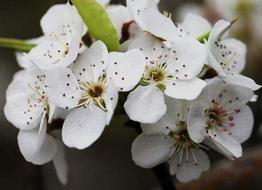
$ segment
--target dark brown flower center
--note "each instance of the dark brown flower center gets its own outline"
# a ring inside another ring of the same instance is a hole
[[[96,85],[92,88],[88,89],[88,93],[91,97],[96,98],[101,97],[104,91],[103,87],[99,85]]]

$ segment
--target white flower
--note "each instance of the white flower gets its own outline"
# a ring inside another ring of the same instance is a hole
[[[15,74],[14,78],[12,82],[9,86],[6,93],[6,104],[4,109],[6,118],[16,127],[23,130],[30,130],[39,127],[40,121],[45,111],[48,116],[50,121],[52,120],[52,116],[54,112],[54,105],[49,104],[46,94],[45,74],[37,68],[33,67],[27,70],[23,70]]]
[[[224,37],[230,27],[233,24],[224,20],[220,20],[215,24],[210,33],[209,39],[208,40],[207,45],[209,52],[208,57],[208,61],[209,65],[213,68],[221,75],[227,75],[238,74],[244,69],[246,62],[246,51],[247,53],[246,45],[242,42],[235,39],[224,39]]]
[[[166,106],[164,100],[164,94],[174,98],[191,100],[197,97],[206,83],[196,77],[200,72],[204,64],[206,57],[206,52],[204,47],[199,45],[197,41],[193,41],[187,38],[176,39],[176,42],[170,50],[163,44],[161,40],[149,34],[145,34],[133,41],[129,47],[129,49],[135,48],[140,49],[143,53],[147,62],[143,77],[140,84],[137,89],[130,93],[124,107],[129,117],[133,120],[145,123],[154,123],[160,119],[166,112]]]
[[[168,111],[156,124],[143,124],[141,125],[143,133],[136,138],[132,146],[132,157],[135,163],[140,166],[146,168],[151,168],[164,162],[169,161],[170,169],[171,174],[175,174],[178,180],[182,182],[188,182],[198,178],[201,174],[203,172],[208,170],[210,166],[210,162],[205,152],[200,148],[205,148],[201,145],[193,142],[189,137],[187,130],[187,118],[190,106],[190,102],[181,100],[178,100],[167,98],[168,106]]]
[[[241,143],[247,140],[251,134],[253,126],[253,115],[251,110],[246,104],[253,96],[253,92],[250,88],[228,83],[218,78],[209,81],[207,86],[203,90],[201,94],[193,103],[191,107],[188,119],[188,129],[191,139],[198,143],[205,141],[208,145],[222,153],[231,159],[241,157],[242,153]]]
[[[73,63],[74,60],[76,59],[79,52],[81,40],[83,32],[83,23],[81,18],[78,14],[76,10],[68,3],[66,4],[56,5],[50,8],[41,20],[41,25],[45,38],[46,39],[41,42],[27,54],[28,59],[29,59],[41,69],[50,69],[56,67],[66,67]]]
[[[54,105],[49,103],[48,97],[46,95],[45,74],[41,71],[33,66],[21,71],[16,74],[12,82],[9,86],[6,93],[6,104],[4,110],[5,115],[9,122],[10,122],[16,127],[20,129],[18,140],[19,147],[22,154],[26,160],[35,164],[41,165],[53,160],[59,177],[62,183],[66,183],[67,166],[63,157],[63,149],[58,140],[49,134],[47,134],[47,127],[48,121],[51,123],[55,110]]]
[[[91,47],[81,54],[72,67],[72,71],[67,68],[60,68],[49,70],[47,74],[48,93],[50,101],[54,102],[57,106],[68,110],[73,109],[65,120],[62,131],[62,137],[65,144],[70,147],[74,147],[79,149],[83,149],[89,146],[98,139],[103,131],[105,126],[108,125],[111,119],[118,100],[118,91],[129,91],[138,83],[142,75],[145,65],[145,61],[142,53],[138,50],[132,50],[125,53],[121,53],[113,52],[108,54],[106,47],[101,41],[96,41]]]
[[[169,96],[174,98],[191,100],[197,97],[206,83],[196,77],[201,72],[207,57],[207,52],[205,46],[197,41],[192,35],[182,35],[181,31],[177,28],[170,18],[163,15],[157,10],[153,8],[146,8],[141,1],[131,0],[127,0],[127,6],[131,14],[135,21],[144,32],[147,32],[133,40],[129,44],[129,49],[136,48],[141,50],[148,62],[141,84],[135,91],[131,92],[124,106],[129,117],[133,120],[145,123],[154,123],[160,119],[165,114],[166,108],[164,101],[164,93]]]

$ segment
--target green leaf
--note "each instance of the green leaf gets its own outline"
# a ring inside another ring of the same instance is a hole
[[[35,44],[27,42],[28,41],[23,40],[8,38],[0,38],[0,47],[2,47],[14,49],[18,51],[25,52],[29,52],[34,46],[35,48]]]
[[[119,43],[117,31],[115,29],[109,18],[107,13],[103,7],[95,0],[72,0],[73,3],[77,9],[83,20],[87,26],[91,34],[95,39],[103,41],[106,45],[109,51],[118,51],[119,49]]]
[[[201,43],[205,43],[205,41],[207,41],[209,37],[210,33],[211,32],[207,32],[203,34],[196,39]]]
[[[157,89],[158,87],[160,91],[161,90],[163,93],[165,91],[166,87],[163,83],[159,83],[156,85]]]

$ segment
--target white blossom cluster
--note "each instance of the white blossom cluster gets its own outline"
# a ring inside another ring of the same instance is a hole
[[[173,23],[169,14],[161,14],[157,7],[159,0],[127,0],[127,5],[108,5],[108,2],[100,2],[105,8],[122,41],[121,52],[109,52],[105,44],[101,41],[93,39],[91,46],[87,47],[82,39],[88,30],[74,6],[67,4],[56,5],[50,8],[40,21],[43,33],[41,38],[32,41],[37,44],[30,52],[17,55],[18,62],[23,69],[16,73],[6,92],[6,104],[4,109],[6,117],[13,125],[19,129],[18,142],[21,152],[26,160],[35,164],[41,165],[53,160],[59,177],[62,182],[66,183],[67,166],[64,157],[62,141],[69,148],[85,149],[94,143],[101,135],[105,127],[109,125],[118,102],[118,97],[124,92],[130,92],[123,106],[130,119],[141,123],[142,133],[134,141],[132,147],[132,157],[135,163],[144,168],[151,168],[165,162],[169,163],[171,172],[180,182],[187,182],[197,178],[210,167],[210,162],[206,153],[211,148],[231,159],[242,157],[241,144],[249,138],[253,125],[253,115],[247,103],[254,99],[254,91],[260,88],[253,80],[240,74],[245,66],[246,46],[238,40],[225,38],[233,23],[221,19],[213,27],[204,18],[194,15],[189,15],[180,23]],[[62,127],[62,140],[52,122],[57,118],[65,118]],[[215,71],[216,75],[205,81],[203,77],[207,68]],[[200,37],[208,33],[209,37],[201,42]],[[128,35],[124,36],[123,27]]]

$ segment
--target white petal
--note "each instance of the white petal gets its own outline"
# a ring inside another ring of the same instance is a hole
[[[142,29],[143,30],[150,33],[155,36],[159,38],[163,39],[166,41],[172,41],[174,40],[176,36],[178,31],[175,25],[171,19],[163,15],[158,11],[154,9],[150,8],[141,11],[135,20]],[[163,27],[158,27],[161,26]]]
[[[227,30],[230,26],[231,25],[230,22],[223,20],[219,20],[214,26],[210,32],[210,33],[208,41],[208,48],[209,46],[211,53],[212,51],[212,54],[216,52],[217,49],[216,46],[215,42],[217,42],[223,38]]]
[[[48,118],[48,122],[49,124],[52,123],[52,122],[54,118],[54,116],[57,111],[57,107],[55,106],[56,105],[50,102],[49,103],[49,109]]]
[[[207,65],[214,69],[218,74],[223,76],[226,75],[225,71],[223,69],[216,59],[213,54],[209,51],[208,53],[207,60]]]
[[[12,124],[19,129],[28,130],[35,128],[39,126],[43,111],[43,108],[38,105],[34,104],[29,104],[28,101],[28,94],[20,94],[20,95],[8,100],[7,101],[4,108],[4,112],[7,119]]]
[[[129,50],[133,49],[137,49],[141,50],[147,62],[147,65],[163,64],[166,63],[169,57],[170,52],[168,48],[162,43],[162,41],[147,33],[144,33],[144,34],[138,37],[131,42],[128,48]]]
[[[196,101],[197,102],[193,102],[190,109],[187,122],[188,132],[190,137],[193,141],[197,143],[201,143],[205,139],[206,135],[206,117],[205,112],[206,108],[204,107]]]
[[[6,100],[18,97],[25,94],[25,88],[26,84],[25,81],[26,74],[27,74],[25,70],[20,70],[13,76],[13,80],[12,81],[9,85],[6,91]]]
[[[207,56],[207,52],[205,46],[194,39],[192,38],[186,37],[184,38],[178,38],[173,42],[172,47],[172,55],[167,62],[167,68],[166,70],[172,73],[176,78],[181,79],[190,79],[198,75],[201,71],[203,67],[206,62]]]
[[[121,91],[129,91],[134,88],[141,79],[142,75],[144,72],[146,62],[144,57],[140,50],[131,50],[125,53],[110,53],[110,58],[108,70],[108,75],[110,79],[112,79],[114,85]]]
[[[62,66],[66,67],[73,63],[77,56],[80,50],[79,49],[83,31],[83,24],[81,18],[73,7],[68,3],[64,4],[56,5],[50,8],[41,20],[41,26],[44,33],[46,37],[43,41],[42,39],[37,46],[31,50],[27,56],[29,60],[36,64],[39,68],[44,69],[49,69]]]
[[[167,108],[165,103],[164,96],[164,95],[160,90],[153,86],[149,85],[150,86],[138,86],[135,90],[130,93],[124,105],[125,110],[128,115],[132,120],[137,121],[143,123],[154,123],[158,121],[165,113]]]
[[[213,100],[220,103],[220,105],[224,106],[225,110],[229,109],[234,109],[234,107],[238,107],[245,104],[250,101],[250,100],[253,96],[253,91],[249,88],[233,84],[227,83],[223,80],[219,78],[215,78],[211,80],[210,80],[207,85],[203,90],[201,94],[197,100],[199,103],[200,101],[202,105],[206,105],[210,104]]]
[[[50,69],[46,74],[46,83],[48,87],[47,92],[49,100],[57,106],[62,108],[69,109],[77,106],[79,99],[81,95],[81,89],[80,89],[76,78],[73,73],[69,69],[65,68],[60,68],[58,69]]]
[[[234,84],[242,86],[249,88],[250,88],[255,91],[260,89],[262,87],[259,85],[257,85],[253,79],[246,77],[242,75],[226,75],[228,76],[223,76],[222,79],[226,82],[232,84]]]
[[[46,112],[44,112],[42,117],[38,133],[38,138],[36,146],[36,149],[40,149],[44,142],[46,138],[47,127],[47,123]]]
[[[101,135],[106,125],[107,116],[105,111],[96,106],[90,105],[88,105],[87,108],[83,108],[83,107],[73,110],[67,117],[65,121],[63,126],[62,133],[63,142],[69,147],[73,147],[79,149],[84,149],[88,147],[96,141]]]
[[[82,35],[83,24],[81,18],[75,9],[68,3],[66,4],[60,4],[52,6],[46,13],[42,18],[40,22],[42,29],[45,35],[48,36],[51,34],[55,34],[57,38],[58,37],[62,37],[63,40],[67,40],[71,38],[74,34],[75,33],[79,33],[79,30]]]
[[[73,62],[77,57],[79,51],[79,47],[80,41],[79,42],[75,40],[71,43],[69,47],[68,47],[59,41],[51,39],[47,39],[39,44],[35,47],[31,49],[31,51],[27,54],[26,55],[27,59],[29,60],[41,69],[44,70],[51,69],[59,67],[66,67],[73,63]]]
[[[57,175],[61,183],[64,185],[66,184],[68,180],[67,178],[68,170],[68,166],[65,157],[64,146],[60,141],[56,141],[57,143],[57,152],[53,160],[54,165],[56,172]]]
[[[116,107],[118,102],[118,91],[114,88],[112,84],[107,84],[107,88],[105,96],[103,99],[104,99],[107,111],[107,124],[108,126],[112,118]]]
[[[166,97],[166,101],[167,109],[166,114],[157,122],[153,124],[141,124],[141,127],[143,131],[143,134],[150,135],[168,135],[170,131],[172,131],[176,130],[176,123],[179,121],[187,121],[188,113],[190,106],[191,102],[184,100],[177,100],[172,98]]]
[[[136,9],[141,8],[141,9],[150,8],[158,9],[158,5],[160,1],[161,0],[142,0],[144,1],[138,0],[127,0],[127,7],[130,9],[132,9],[132,12],[135,13],[136,11]]]
[[[258,98],[258,95],[254,94],[256,95],[252,95],[254,96],[250,99],[250,102],[257,102]]]
[[[204,18],[200,16],[192,14],[187,14],[184,20],[179,26],[183,31],[182,32],[186,34],[187,34],[187,32],[196,39],[202,35],[210,31],[211,29],[211,24]]]
[[[248,88],[241,86],[229,84],[224,84],[212,95],[217,97],[215,99],[218,103],[219,101],[221,106],[222,105],[225,110],[229,110],[236,109],[236,108],[245,104],[248,103],[253,96],[254,95],[253,91],[249,88]]]
[[[44,164],[50,161],[54,158],[57,151],[57,149],[56,140],[52,137],[50,135],[46,135],[45,139],[42,145],[38,150],[36,146],[38,139],[38,131],[36,130],[32,130],[30,131],[20,131],[18,135],[18,144],[21,152],[24,157],[28,162],[32,162],[33,164],[40,165]]]
[[[225,148],[211,139],[209,139],[207,138],[203,143],[214,150],[223,155],[227,158],[231,160],[234,160],[235,158],[230,151]]]
[[[108,6],[107,11],[108,15],[118,34],[119,40],[122,38],[122,33],[124,24],[131,22],[132,19],[131,18],[128,10],[125,6],[119,5]],[[120,15],[122,16],[119,16]]]
[[[34,65],[33,64],[33,63],[25,57],[23,53],[19,52],[16,52],[16,59],[19,66],[23,68],[28,68]]]
[[[148,136],[141,134],[135,140],[132,145],[132,150],[131,148],[133,162],[134,161],[138,166],[145,168],[151,168],[168,160],[172,150],[171,148],[173,144],[173,141],[163,136]]]
[[[192,100],[198,97],[202,90],[206,85],[206,82],[200,79],[196,78],[189,80],[183,80],[185,81],[179,80],[175,80],[169,81],[166,85],[166,87],[165,94],[173,98],[182,99]]]
[[[222,153],[224,149],[226,151],[228,152],[224,154],[227,155],[229,154],[227,153],[231,153],[233,157],[238,158],[242,156],[242,149],[241,144],[234,139],[234,138],[227,134],[223,132],[218,129],[214,128],[214,129],[209,130],[209,134],[212,139],[213,142],[219,146],[222,147],[221,149]]]
[[[79,80],[84,81],[97,81],[98,78],[105,73],[105,70],[107,66],[108,60],[108,53],[107,49],[105,45],[102,41],[97,41],[93,43],[91,47],[84,51],[78,58],[73,66],[73,71]]]
[[[216,60],[216,61],[224,71],[225,73],[229,75],[234,74],[238,74],[244,69],[246,62],[246,54],[247,50],[246,46],[243,42],[233,39],[227,39],[229,40],[224,40],[221,42],[217,42],[217,43],[214,48],[215,49],[217,50],[213,50],[213,55]]]
[[[254,123],[254,119],[253,114],[251,110],[248,106],[244,105],[245,106],[242,106],[235,111],[233,109],[233,114],[230,114],[230,116],[228,116],[228,122],[227,132],[230,133],[233,138],[240,143],[242,143],[248,139],[251,135]]]
[[[128,0],[127,2],[127,6],[129,10],[131,15],[134,19],[136,23],[140,26],[142,30],[150,33],[158,37],[168,41],[174,39],[174,37],[177,33],[177,29],[171,19],[163,15],[157,10],[153,8],[148,8],[141,6],[140,2],[144,2],[142,1],[136,1]],[[158,27],[161,26],[163,27]]]
[[[175,173],[178,180],[179,181],[183,183],[186,183],[199,178],[202,172],[206,171],[209,169],[210,165],[210,161],[206,153],[199,149],[194,149],[194,148],[188,150],[188,160],[185,151],[184,153],[179,166],[179,162],[180,158],[180,154],[176,155],[175,158],[172,159],[168,162],[171,163],[170,167],[174,167],[174,173]]]

